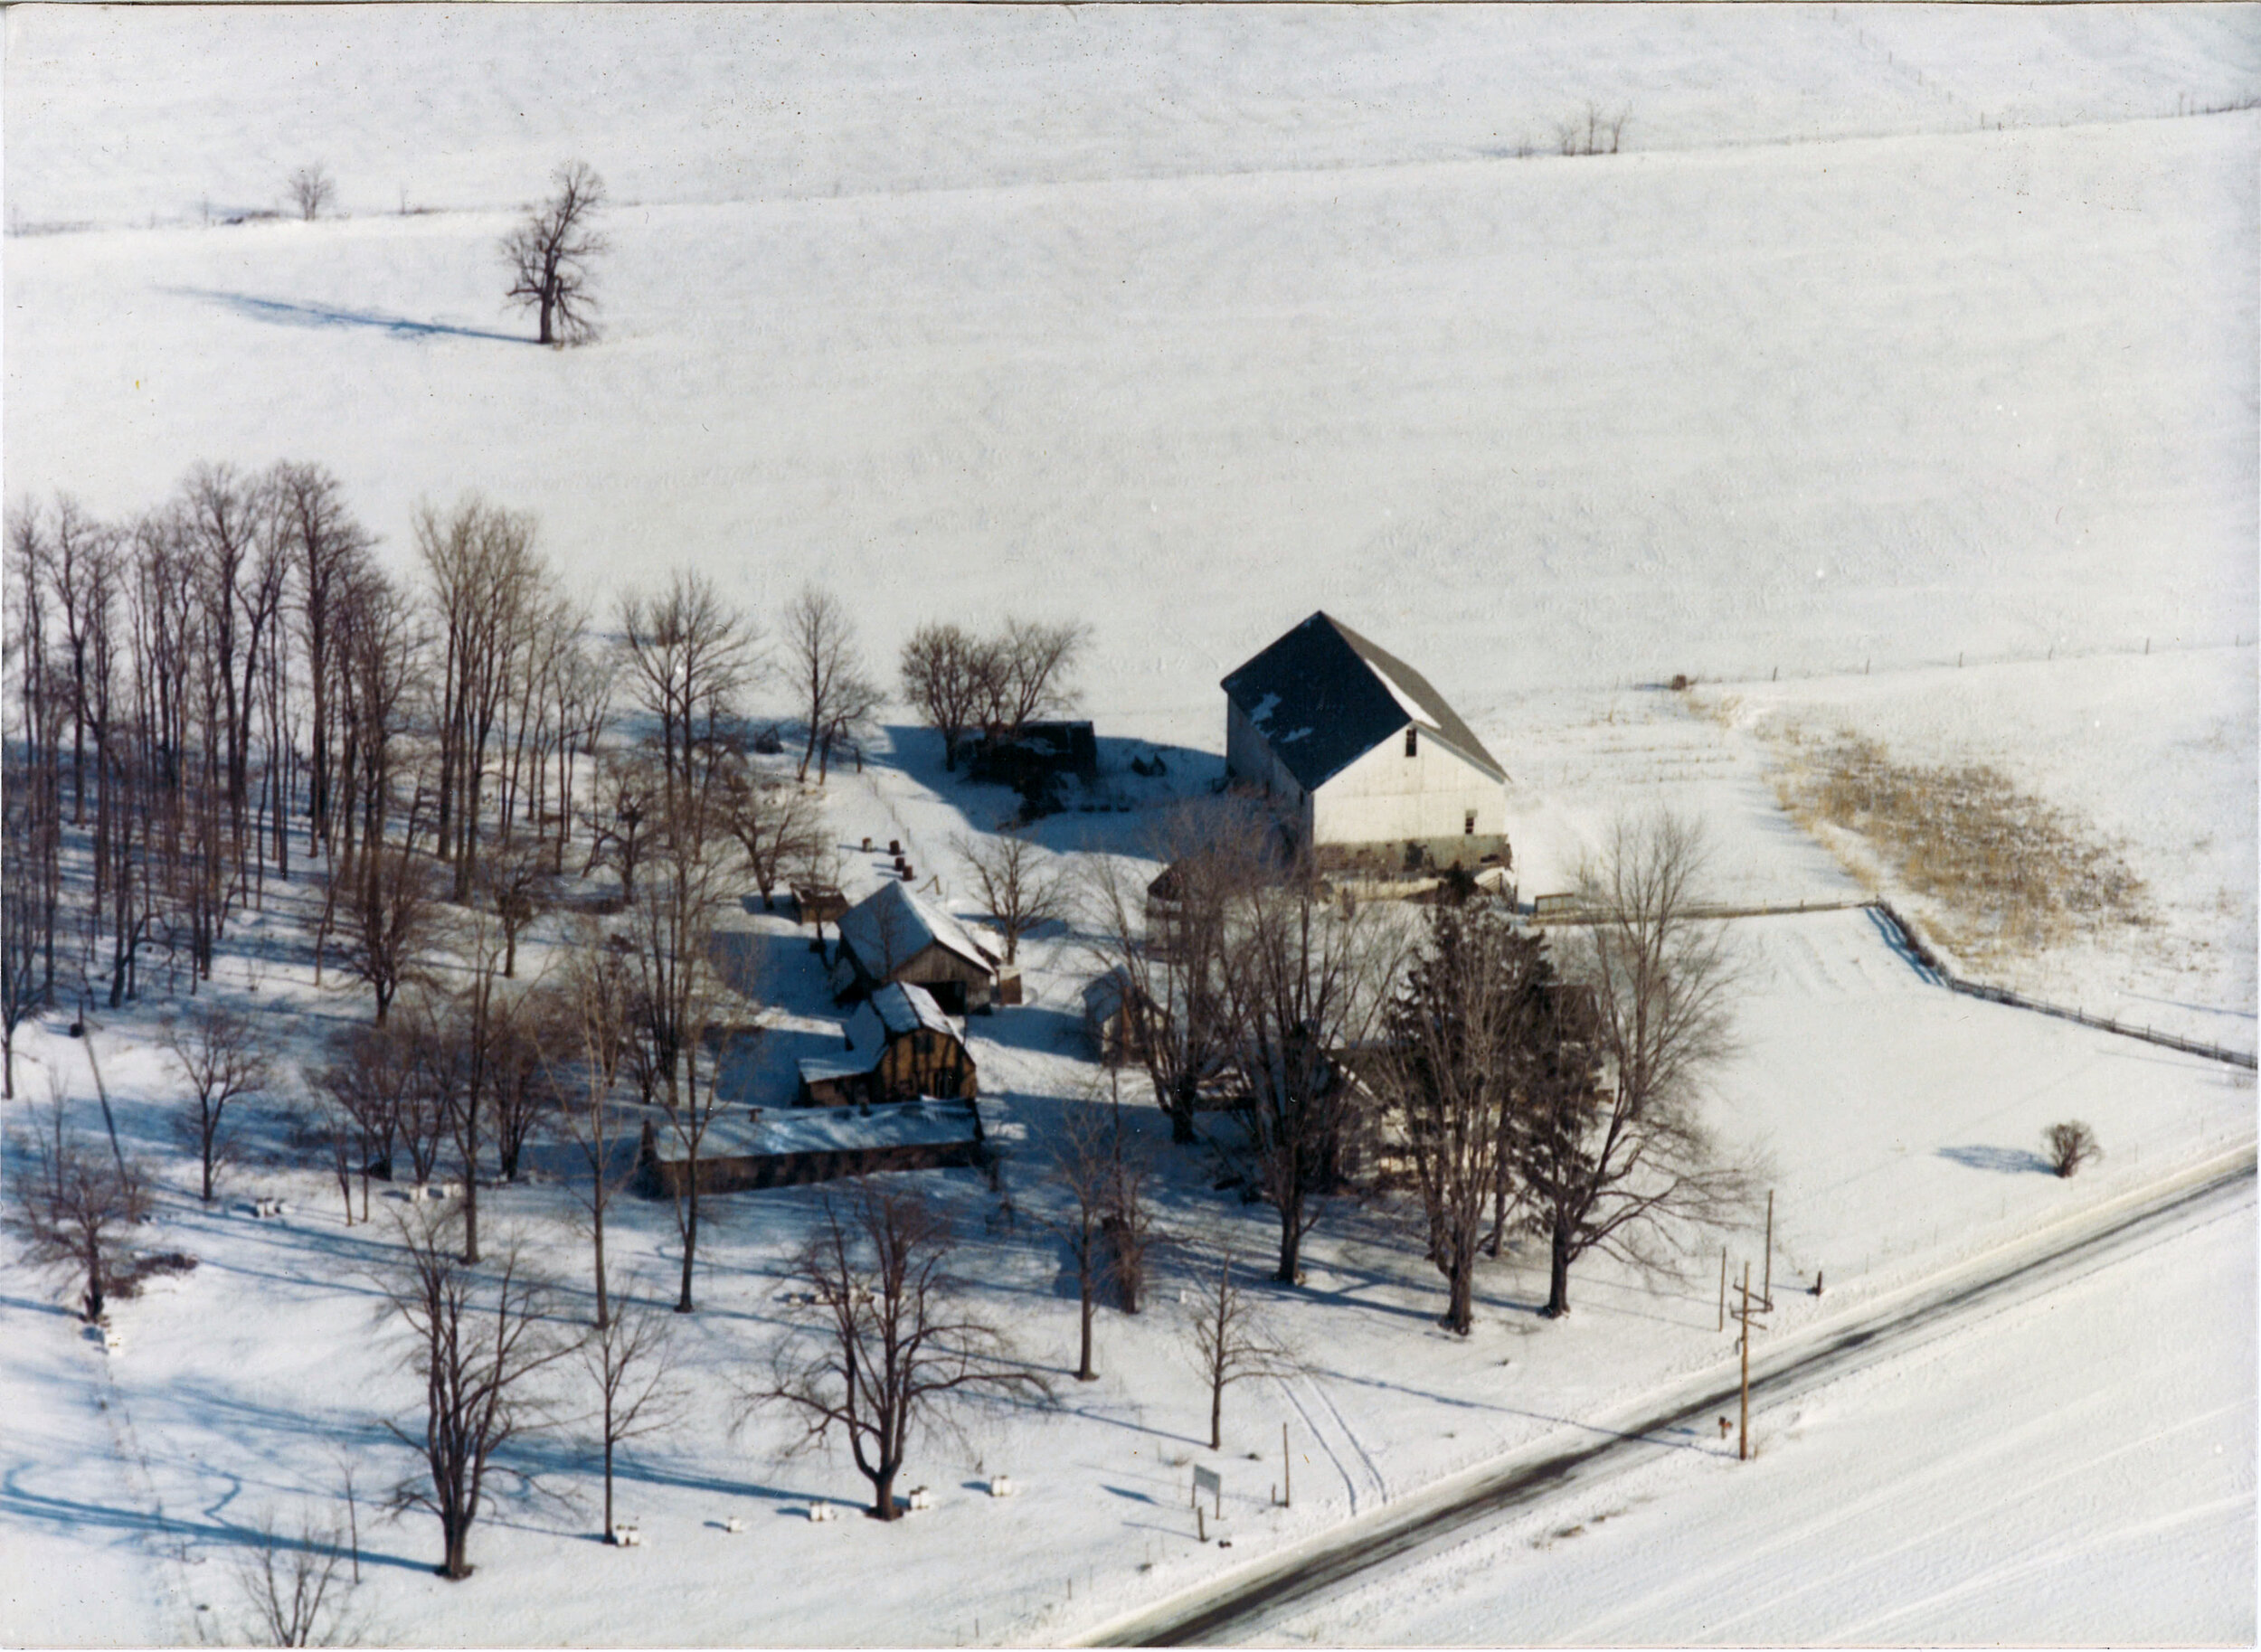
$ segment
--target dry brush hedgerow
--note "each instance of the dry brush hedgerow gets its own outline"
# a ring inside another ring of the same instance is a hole
[[[1858,836],[1906,889],[1937,902],[1953,914],[1959,934],[1944,939],[1975,961],[2029,952],[2116,924],[2142,925],[2150,922],[2149,891],[2114,848],[2077,815],[2019,789],[1998,770],[1980,763],[1925,765],[1898,761],[1877,741],[1846,731],[1824,743],[1796,741],[1779,788],[1793,818],[1841,852],[1846,845],[1822,826]]]

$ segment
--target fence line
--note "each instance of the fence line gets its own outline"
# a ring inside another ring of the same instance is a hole
[[[1887,900],[1878,897],[1830,902],[1689,907],[1684,914],[1694,919],[1717,920],[1867,909],[1878,911],[1896,931],[1906,952],[1942,985],[1954,992],[2010,1006],[2072,1021],[2081,1024],[2232,1065],[2256,1070],[2256,1054],[2213,1044],[2033,998],[2004,987],[1959,977]],[[1596,912],[1569,908],[1529,914],[1534,924],[1542,927],[1591,926],[1604,920]]]
[[[2253,1070],[2256,1069],[2256,1054],[2184,1038],[2178,1035],[2029,997],[2014,990],[1958,977],[1916,934],[1909,923],[1884,899],[1862,902],[1878,910],[1897,932],[1908,952],[1951,990],[1981,999],[2052,1016],[2205,1058]]]
[[[1808,901],[1793,903],[1764,903],[1736,906],[1718,905],[1692,905],[1681,910],[1683,917],[1708,920],[1765,916],[1806,914],[1861,909],[1878,904],[1870,898],[1832,901]],[[1591,926],[1604,920],[1599,914],[1573,906],[1528,913],[1534,924],[1542,927],[1568,927]]]

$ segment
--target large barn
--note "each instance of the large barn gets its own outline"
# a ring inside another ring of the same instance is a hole
[[[1225,678],[1228,771],[1238,783],[1264,791],[1321,868],[1420,872],[1511,864],[1505,831],[1505,771],[1464,722],[1419,673],[1323,612],[1314,614]]]

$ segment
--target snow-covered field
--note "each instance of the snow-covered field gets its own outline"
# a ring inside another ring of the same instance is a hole
[[[159,501],[191,462],[312,458],[329,466],[404,570],[412,511],[472,487],[540,515],[544,548],[600,604],[629,580],[693,562],[771,611],[803,580],[851,599],[875,660],[921,619],[1007,609],[1090,620],[1086,704],[1103,735],[1169,748],[1180,785],[1207,778],[1223,741],[1217,676],[1315,607],[1414,662],[1514,777],[1509,817],[1526,895],[1564,884],[1619,809],[1667,801],[1701,816],[1723,898],[1841,900],[1859,892],[1777,807],[1772,728],[1860,728],[1920,761],[1985,760],[2124,841],[2162,925],[2123,949],[2034,959],[2018,984],[2251,1049],[2255,1028],[2257,257],[2261,113],[2173,117],[2261,95],[2261,13],[2250,8],[10,10],[6,19],[5,402],[0,434],[8,496],[71,492],[122,515]],[[734,1413],[767,1364],[810,1190],[719,1201],[704,1311],[684,1326],[699,1398],[686,1424],[632,1449],[623,1511],[648,1534],[639,1550],[594,1543],[590,1466],[569,1430],[520,1460],[582,1507],[514,1489],[472,1540],[478,1574],[433,1580],[430,1522],[364,1520],[361,1634],[414,1644],[1050,1640],[1725,1359],[1709,1259],[1685,1280],[1582,1269],[1568,1321],[1539,1320],[1534,1259],[1502,1264],[1480,1287],[1479,1330],[1460,1344],[1434,1328],[1438,1291],[1406,1228],[1386,1209],[1342,1209],[1275,1312],[1312,1374],[1229,1396],[1227,1553],[1194,1542],[1184,1493],[1204,1414],[1177,1345],[1174,1285],[1138,1320],[1102,1319],[1099,1382],[1045,1415],[995,1416],[910,1468],[938,1504],[904,1526],[805,1518],[810,1499],[855,1497],[842,1458],[780,1458],[781,1419]],[[2248,1638],[2254,1630],[2250,1418],[2218,1474],[2198,1419],[2251,1396],[2250,1214],[2162,1269],[2067,1300],[2121,1327],[2103,1364],[2056,1306],[1996,1340],[1847,1381],[1752,1471],[1781,1488],[1660,1471],[1651,1503],[1544,1553],[1516,1526],[1484,1552],[1503,1577],[1546,1580],[1504,1628],[1489,1597],[1455,1596],[1465,1557],[1297,1628],[1321,1636],[1443,1638]],[[364,1495],[411,1460],[383,1431],[414,1387],[375,1331],[369,1270],[387,1231],[339,1226],[334,1192],[286,1165],[279,1124],[210,1212],[174,1177],[160,1231],[202,1265],[118,1309],[125,1347],[106,1358],[42,1281],[0,1264],[0,1640],[175,1643],[241,1632],[232,1559],[263,1515],[329,1508],[349,1453]],[[1861,911],[1750,920],[1742,1052],[1718,1084],[1718,1122],[1764,1158],[1779,1195],[1777,1273],[1827,1270],[1832,1310],[2250,1137],[2250,1074],[1995,1006],[1925,984]],[[1088,962],[1073,937],[1041,937],[1031,1004],[973,1026],[1022,1221],[998,1228],[996,1200],[963,1173],[932,1178],[965,1219],[972,1271],[1036,1359],[1069,1353],[1074,1295],[1037,1222],[1053,1197],[1040,1168],[1092,1071],[1072,1034]],[[1871,1468],[1881,1441],[1906,1472],[1849,1516],[1907,1537],[1960,1479],[1906,1465],[1906,1432],[2005,1494],[2000,1449],[2036,1369],[2087,1361],[2105,1401],[2049,1386],[2065,1429],[2034,1440],[2084,1500],[2060,1522],[2031,1515],[2008,1548],[1956,1549],[1951,1534],[1842,1585],[1797,1544],[1800,1515]],[[557,161],[590,159],[613,182],[605,339],[588,350],[526,348],[493,244]],[[947,876],[950,835],[994,824],[1007,798],[944,783],[927,737],[901,728],[865,775],[836,777],[841,837],[903,837]],[[2193,1538],[2145,1538],[2186,1617],[2096,1566],[2083,1594],[2048,1600],[2013,1566],[2195,1509]],[[169,1154],[158,1005],[97,1034],[128,1144]],[[1781,1547],[1780,1616],[1710,1615],[1631,1584],[1669,1553],[1693,1576]],[[825,1039],[832,1012],[780,922],[749,915],[743,944],[773,960],[780,1030],[753,1083]],[[239,957],[218,985],[304,1046],[364,1008],[271,963],[251,999]],[[1168,1223],[1261,1253],[1269,1222],[1213,1190],[1197,1155],[1171,1156]],[[316,157],[337,173],[351,217],[203,226],[269,203],[290,166]],[[1590,99],[1632,107],[1627,154],[1517,157]],[[2086,1406],[2150,1391],[2190,1428],[2114,1460]],[[29,1040],[24,1092],[94,1106],[81,1049],[49,1023]],[[540,1183],[492,1195],[573,1283],[583,1254]],[[2033,1167],[2042,1126],[2077,1116],[2110,1156],[2070,1185]],[[1135,846],[1137,815],[1057,817],[1051,847]],[[657,1281],[673,1225],[630,1206],[622,1249]],[[1299,1456],[1292,1511],[1273,1511],[1281,1423]],[[2126,1512],[2094,1513],[2139,1466],[2148,1489]],[[289,950],[286,900],[245,945]],[[979,1496],[976,1467],[1015,1475],[1021,1497]],[[1688,672],[1710,716],[1651,685]],[[292,1205],[279,1223],[235,1205],[263,1194]]]

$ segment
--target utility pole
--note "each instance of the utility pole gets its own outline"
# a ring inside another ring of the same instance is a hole
[[[1283,1419],[1282,1425],[1282,1507],[1291,1507],[1291,1459],[1289,1449],[1289,1435],[1288,1425]]]
[[[1774,1194],[1770,1188],[1767,1199],[1764,1299],[1766,1311],[1771,1312],[1774,1306],[1771,1290],[1771,1281]]]
[[[1740,1316],[1742,1328],[1741,1347],[1741,1412],[1738,1440],[1738,1460],[1747,1460],[1749,1454],[1749,1383],[1752,1298],[1750,1288],[1750,1265],[1746,1260],[1742,1281]]]

